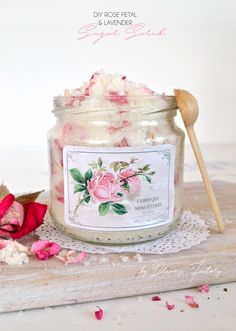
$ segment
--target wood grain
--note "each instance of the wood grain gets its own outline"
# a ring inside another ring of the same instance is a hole
[[[132,258],[133,254],[125,254],[130,256],[130,261],[126,263],[122,262],[119,254],[112,254],[106,255],[110,260],[106,263],[94,263],[88,266],[82,265],[63,265],[60,261],[53,259],[43,262],[31,258],[30,263],[22,266],[9,266],[5,264],[0,264],[0,312],[12,311],[67,304],[138,295],[163,291],[174,290],[198,286],[204,283],[215,284],[236,281],[236,184],[221,182],[214,182],[213,184],[220,207],[224,218],[232,222],[226,225],[224,235],[213,229],[208,240],[188,250],[173,254],[159,255],[143,255],[142,264]],[[189,209],[194,213],[198,214],[205,219],[213,218],[205,191],[202,183],[188,183],[185,187],[185,209]]]

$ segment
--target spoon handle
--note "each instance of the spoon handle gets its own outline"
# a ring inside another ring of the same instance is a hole
[[[212,210],[215,216],[215,218],[217,222],[219,231],[223,233],[224,231],[224,225],[223,221],[213,189],[209,177],[205,163],[204,159],[203,158],[193,126],[186,126],[186,128],[192,147],[199,167],[204,184],[206,189],[211,207]]]

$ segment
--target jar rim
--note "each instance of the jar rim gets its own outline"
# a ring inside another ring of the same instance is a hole
[[[123,95],[115,95],[115,102],[108,96],[92,96],[94,95],[86,96],[55,96],[53,99],[53,103],[54,107],[53,112],[55,115],[69,111],[75,114],[79,114],[104,112],[112,110],[117,110],[121,111],[125,109],[127,112],[127,107],[129,113],[152,113],[167,112],[171,110],[175,110],[178,108],[175,96],[162,94],[163,95],[137,95],[133,96]],[[102,106],[98,105],[102,102]],[[93,110],[88,110],[87,108],[91,109]]]

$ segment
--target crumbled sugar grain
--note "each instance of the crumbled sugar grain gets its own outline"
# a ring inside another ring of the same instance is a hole
[[[83,263],[86,267],[87,266],[91,265],[91,262],[89,261],[83,261]]]
[[[98,257],[96,256],[92,256],[94,255],[90,256],[90,261],[93,262],[97,262],[98,261]]]
[[[118,324],[121,324],[121,318],[118,314],[115,318]]]
[[[144,262],[143,261],[143,259],[142,255],[138,254],[137,253],[134,257],[134,259],[135,259],[140,263]]]
[[[120,256],[121,261],[125,263],[129,261],[129,257],[127,256]]]
[[[99,258],[99,263],[105,263],[109,262],[109,258],[104,257],[100,257],[102,258]]]

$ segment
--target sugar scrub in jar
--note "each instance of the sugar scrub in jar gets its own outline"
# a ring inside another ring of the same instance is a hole
[[[183,175],[184,133],[174,122],[177,107],[175,97],[157,94],[142,84],[137,84],[118,74],[109,74],[102,71],[94,74],[80,89],[66,90],[63,96],[54,97],[54,113],[57,120],[55,125],[48,134],[51,172],[50,179],[50,215],[62,231],[75,238],[90,242],[112,244],[123,244],[140,242],[160,237],[174,227],[181,214],[182,209]]]

